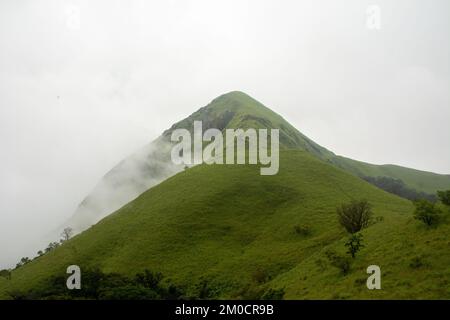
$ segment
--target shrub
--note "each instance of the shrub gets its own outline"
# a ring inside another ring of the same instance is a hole
[[[3,269],[5,270],[0,270],[0,277],[3,277],[9,280],[11,279],[11,271],[7,269]]]
[[[437,224],[439,220],[441,212],[441,210],[435,206],[435,204],[429,201],[421,199],[423,200],[414,201],[415,209],[414,214],[414,218],[423,222],[428,226],[431,226]]]
[[[440,200],[444,205],[449,206],[450,206],[450,190],[445,190],[447,191],[438,191],[437,194]]]
[[[24,258],[21,258],[20,262],[16,264],[16,268],[14,269],[17,269],[29,263],[30,262],[32,261],[27,257],[22,257]]]
[[[252,280],[258,284],[261,284],[266,282],[269,278],[269,277],[266,271],[260,268],[259,268],[253,272],[252,275]]]
[[[25,299],[40,300],[54,299],[63,300],[79,299],[108,300],[140,300],[147,299],[151,300],[158,299],[181,299],[184,297],[182,291],[169,282],[163,286],[161,274],[151,272],[146,270],[132,278],[123,275],[111,273],[104,273],[98,269],[88,270],[83,270],[82,279],[82,286],[81,290],[67,290],[66,283],[66,275],[60,275],[47,279],[42,285],[35,289],[27,292],[9,292],[10,298],[21,300]]]
[[[411,259],[409,266],[414,269],[418,269],[425,266],[425,261],[424,263],[423,257],[419,256],[416,256]]]
[[[382,216],[377,216],[373,219],[374,221],[374,223],[379,223],[384,221],[384,217]]]
[[[197,299],[211,299],[217,295],[218,293],[217,291],[208,279],[202,278],[195,286],[195,292],[196,292],[195,296],[190,298]]]
[[[339,222],[348,232],[352,234],[358,232],[369,225],[371,221],[372,213],[371,206],[368,201],[364,200],[358,201],[355,200],[347,204],[343,204],[337,208],[337,211]]]
[[[303,236],[307,236],[311,234],[311,227],[309,225],[305,224],[306,225],[295,225],[294,228],[295,233]]]
[[[352,234],[349,238],[345,245],[348,249],[347,253],[351,255],[352,258],[355,258],[357,252],[364,246],[362,243],[362,238],[363,238],[362,234]]]
[[[350,263],[349,259],[338,254],[335,251],[329,250],[325,253],[331,265],[339,269],[343,275],[347,275],[349,273],[350,269]]]

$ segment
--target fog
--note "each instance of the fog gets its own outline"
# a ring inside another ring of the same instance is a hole
[[[210,1],[44,1],[0,1],[0,268],[13,266],[22,256],[34,256],[36,251],[45,247],[46,236],[56,230],[69,218],[86,195],[95,187],[102,176],[123,159],[156,138],[175,122],[181,120],[219,95],[234,90],[244,91],[280,114],[311,139],[338,154],[377,164],[390,163],[441,173],[450,173],[450,125],[450,71],[449,67],[450,5],[448,1],[360,1],[275,1]],[[380,11],[379,28],[367,25],[367,7],[375,4]]]

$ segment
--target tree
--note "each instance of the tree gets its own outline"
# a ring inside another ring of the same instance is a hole
[[[441,212],[441,210],[435,206],[435,204],[427,200],[421,199],[423,200],[418,200],[413,202],[415,206],[414,217],[414,218],[423,222],[427,225],[430,226],[436,224],[439,220]]]
[[[352,259],[356,257],[356,253],[364,246],[362,243],[362,238],[363,238],[362,234],[352,234],[349,238],[345,245],[348,249],[347,253],[351,255]]]
[[[16,269],[32,261],[27,257],[22,257],[19,263],[16,264]]]
[[[3,277],[9,280],[11,279],[11,271],[8,269],[3,269],[5,270],[0,270],[0,277]]]
[[[73,229],[69,227],[66,227],[62,232],[61,234],[62,238],[62,242],[66,241],[70,239],[73,233]]]
[[[60,244],[57,242],[51,242],[45,250],[45,253],[47,253],[53,250],[59,246]]]
[[[447,191],[438,191],[437,194],[441,202],[447,206],[450,206],[450,190],[445,190]]]
[[[368,227],[370,223],[373,214],[371,208],[371,206],[369,202],[365,200],[358,201],[354,200],[347,204],[343,204],[339,207],[337,209],[338,218],[341,225],[351,234],[357,233],[364,228]]]

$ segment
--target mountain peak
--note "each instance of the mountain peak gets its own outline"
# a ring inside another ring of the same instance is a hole
[[[237,100],[246,99],[256,100],[244,92],[236,90],[237,91],[232,91],[223,94],[214,99],[213,101],[223,99],[233,99]]]
[[[267,109],[265,106],[249,95],[241,91],[232,91],[221,95],[212,100],[205,108],[209,109],[213,108],[216,109],[220,109],[222,106],[222,109],[229,109],[229,111],[254,112],[257,107]],[[253,110],[249,110],[249,107],[252,107]]]

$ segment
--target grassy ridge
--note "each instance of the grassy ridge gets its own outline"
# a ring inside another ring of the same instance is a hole
[[[434,194],[439,190],[445,190],[450,189],[450,175],[445,175],[439,174],[407,168],[395,165],[375,165],[350,159],[348,158],[338,156],[332,159],[333,163],[342,168],[359,176],[381,177],[384,176],[402,180],[407,186],[418,191],[422,191],[430,194]]]
[[[280,173],[274,176],[259,176],[259,166],[239,165],[232,166],[206,165],[197,166],[180,173],[148,191],[99,223],[48,254],[13,272],[12,281],[0,280],[0,297],[6,298],[6,291],[24,290],[36,287],[51,275],[64,274],[67,265],[76,264],[83,268],[98,266],[105,272],[116,272],[132,275],[146,268],[161,272],[191,293],[195,293],[195,285],[206,279],[218,298],[240,298],[244,287],[285,287],[287,298],[366,298],[370,297],[393,298],[450,298],[450,293],[442,285],[450,280],[448,225],[443,225],[435,230],[426,230],[411,217],[412,207],[408,201],[386,193],[348,173],[318,160],[306,152],[290,150],[281,152]],[[343,249],[344,232],[338,225],[335,213],[336,205],[353,198],[366,198],[373,204],[375,215],[385,219],[364,231],[367,245],[353,265],[351,274],[343,278],[333,267],[318,263],[327,248]],[[383,290],[378,292],[368,291],[359,279],[366,278],[365,269],[370,264],[380,264],[383,274]],[[297,224],[309,224],[313,233],[306,237],[296,234],[293,227]],[[422,255],[427,265],[417,270],[409,267],[409,261],[418,255]]]
[[[450,189],[450,175],[437,174],[394,165],[375,165],[339,156],[319,145],[304,135],[281,116],[246,94],[237,90],[220,96],[204,107],[200,109],[187,118],[177,123],[164,133],[167,137],[173,129],[179,128],[192,129],[194,120],[201,120],[207,128],[212,127],[221,129],[228,128],[275,128],[280,130],[280,143],[282,147],[304,150],[319,158],[360,177],[368,176],[373,177],[379,177],[384,176],[402,180],[410,188],[432,194],[439,190]]]

